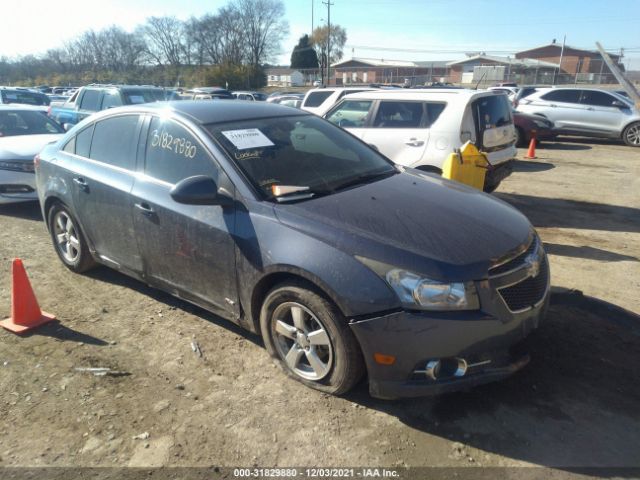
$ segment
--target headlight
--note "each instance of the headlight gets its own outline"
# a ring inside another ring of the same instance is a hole
[[[402,304],[409,308],[417,309],[445,311],[450,310],[479,310],[479,302],[476,289],[473,282],[460,282],[446,283],[438,282],[402,269],[392,269],[386,274],[385,279],[396,293]]]

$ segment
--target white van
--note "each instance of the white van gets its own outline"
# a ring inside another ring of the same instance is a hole
[[[346,95],[366,91],[376,90],[370,87],[332,87],[327,88],[318,88],[307,91],[307,92],[302,103],[301,109],[315,114],[321,116],[325,114],[330,108]]]
[[[329,121],[344,128],[378,150],[396,163],[405,166],[440,173],[448,155],[470,140],[482,151],[486,152],[492,167],[488,173],[485,189],[491,191],[496,188],[500,181],[511,173],[511,161],[516,154],[514,129],[511,108],[506,96],[500,93],[462,89],[404,89],[400,90],[377,90],[351,94],[328,111],[323,117]]]

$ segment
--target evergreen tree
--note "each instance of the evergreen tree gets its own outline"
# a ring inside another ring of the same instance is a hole
[[[298,45],[294,49],[291,56],[291,68],[302,69],[318,68],[318,61],[316,52],[311,43],[309,36],[306,34],[299,39]]]

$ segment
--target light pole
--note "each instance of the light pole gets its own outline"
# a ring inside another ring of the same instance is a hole
[[[330,12],[330,8],[332,5],[331,0],[327,0],[329,1],[323,3],[327,5],[327,49],[326,60],[327,68],[326,66],[327,80],[327,85],[330,84],[330,59],[331,33]]]

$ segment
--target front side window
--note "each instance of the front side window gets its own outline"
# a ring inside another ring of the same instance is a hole
[[[393,101],[381,101],[374,122],[373,126],[380,128],[420,128],[422,121],[424,112],[423,103],[419,102]]]
[[[153,178],[172,184],[189,177],[197,175],[207,175],[217,180],[217,169],[210,155],[189,130],[174,121],[153,117],[149,130],[146,146],[145,174]]]
[[[582,91],[581,103],[583,104],[595,106],[613,107],[613,102],[618,100],[614,97],[604,92],[587,90]]]
[[[362,128],[365,124],[373,103],[371,100],[345,100],[327,115],[327,120],[336,125],[347,128]]]
[[[553,90],[541,96],[543,100],[560,102],[567,103],[579,103],[580,95],[580,90],[576,89],[567,89],[563,90]]]
[[[89,157],[94,160],[100,161],[110,165],[130,170],[134,170],[138,132],[137,128],[139,119],[139,115],[125,115],[108,118],[100,121],[95,124]]]
[[[100,91],[96,90],[86,90],[81,100],[80,109],[90,111],[98,111],[99,109]]]
[[[229,157],[245,174],[247,178],[264,197],[271,200],[297,191],[317,195],[326,195],[359,183],[367,183],[382,176],[398,173],[392,164],[382,156],[342,129],[311,115],[264,118],[210,125],[206,127],[227,153]]]

